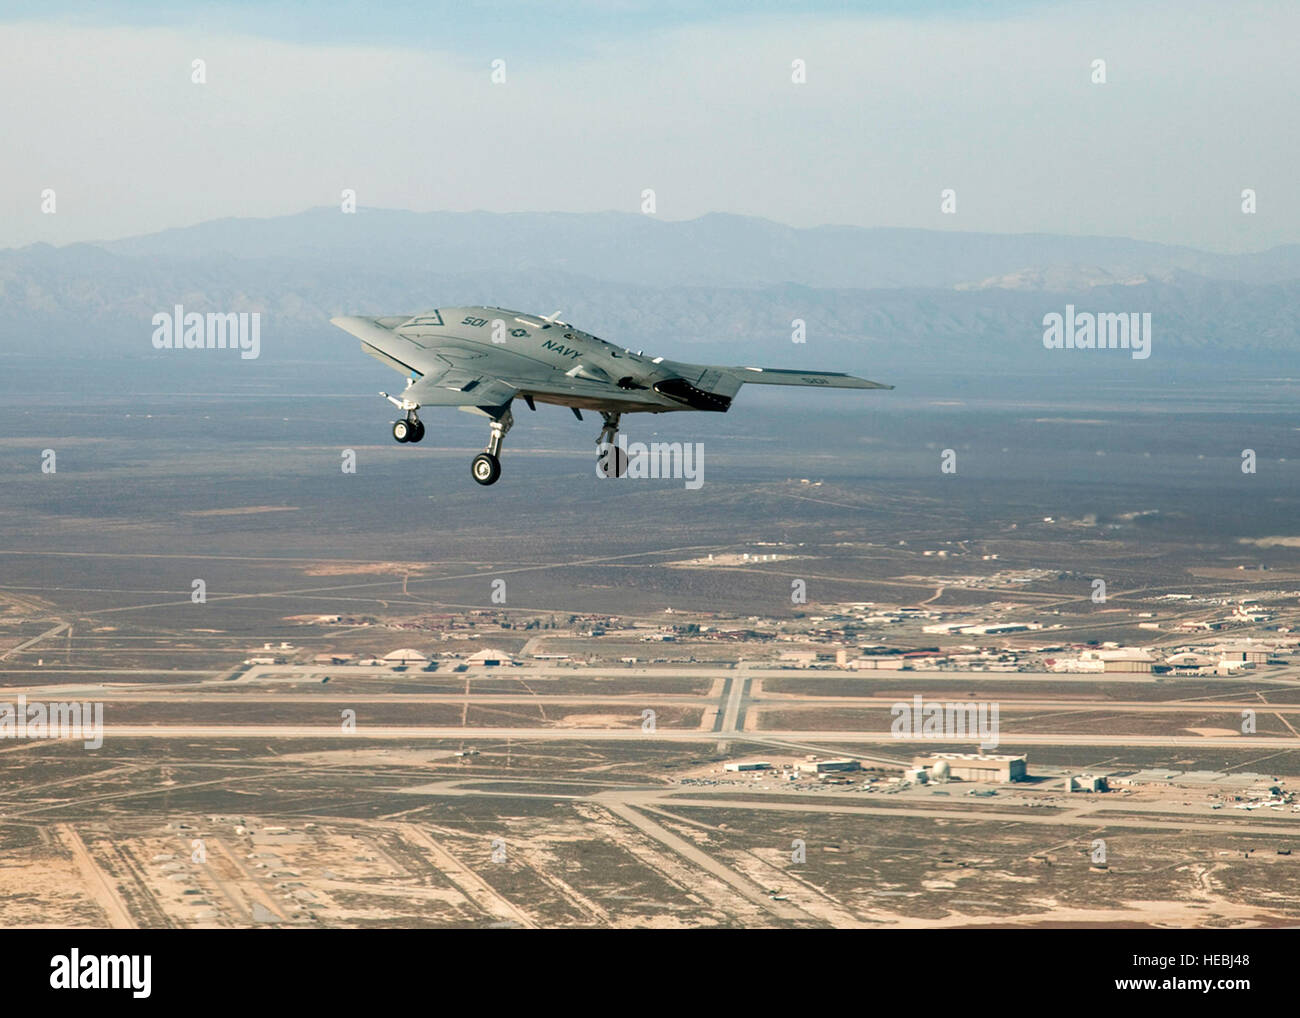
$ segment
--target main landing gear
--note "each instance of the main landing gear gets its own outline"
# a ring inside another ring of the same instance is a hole
[[[615,444],[621,416],[618,412],[601,411],[604,423],[596,442],[598,449],[597,472],[602,478],[622,477],[627,471],[627,454]]]
[[[513,425],[513,416],[508,404],[499,414],[491,417],[489,442],[484,452],[475,457],[471,465],[471,472],[474,480],[481,485],[491,485],[499,479],[501,472],[501,466],[499,457],[503,438]]]

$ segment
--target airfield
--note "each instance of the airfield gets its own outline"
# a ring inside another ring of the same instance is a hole
[[[286,925],[744,926],[759,925],[883,927],[1076,923],[1234,926],[1293,922],[1300,905],[1300,812],[1211,808],[1231,796],[1179,788],[1135,788],[1101,794],[1064,793],[1063,775],[1177,759],[1181,768],[1287,771],[1297,757],[1300,678],[1289,667],[1263,680],[1228,680],[1212,700],[1200,696],[1205,680],[1115,681],[1022,674],[840,674],[721,663],[715,665],[471,667],[450,674],[364,666],[256,665],[162,681],[160,676],[87,683],[85,673],[50,686],[8,686],[5,698],[95,700],[104,704],[104,746],[93,753],[68,740],[5,746],[1,885],[14,923],[127,927]],[[995,695],[1004,713],[999,753],[1029,753],[1032,780],[1003,785],[904,785],[898,778],[914,753],[975,748],[890,735],[888,704],[917,687],[932,699]],[[1187,735],[1188,723],[1229,725],[1243,702],[1266,702],[1280,723],[1255,736]],[[841,785],[791,773],[802,761],[856,759],[862,769]],[[760,759],[777,769],[752,773],[723,771],[725,762]],[[1090,858],[1098,839],[1108,846],[1104,868]],[[355,711],[356,730],[341,731],[341,712]],[[1093,733],[1061,731],[1062,717]],[[1145,684],[1156,696],[1132,699]]]
[[[1080,674],[1045,663],[1112,645],[1148,647],[1162,659],[1186,644],[1256,640],[1280,648],[1300,626],[1294,463],[1271,462],[1258,478],[1240,479],[1239,447],[1287,440],[1290,406],[1233,419],[1248,436],[1227,435],[1220,415],[1190,416],[1176,432],[1152,416],[1089,406],[1090,417],[1124,422],[1080,450],[1075,429],[1032,411],[998,408],[969,417],[905,402],[895,418],[870,409],[848,451],[827,449],[840,433],[838,412],[729,416],[709,434],[707,483],[694,493],[671,481],[605,485],[594,475],[590,428],[562,416],[523,416],[510,436],[508,474],[486,494],[464,469],[483,429],[450,413],[416,451],[387,441],[372,398],[262,401],[290,383],[261,374],[231,393],[81,398],[65,418],[45,415],[46,395],[16,394],[0,411],[7,482],[0,492],[0,701],[102,704],[102,746],[73,739],[0,738],[0,894],[13,927],[709,927],[1284,926],[1300,914],[1300,653],[1225,674]],[[998,754],[1026,756],[1028,781],[907,781],[918,756],[977,751],[976,741],[897,737],[890,710],[914,698],[999,705]],[[897,655],[897,667],[850,670],[835,663],[836,649]],[[1067,776],[1108,774],[1108,792],[1065,792]],[[938,452],[957,445],[963,473],[940,475]],[[689,422],[661,421],[662,438],[692,439]],[[38,472],[43,448],[59,450],[58,474]],[[851,760],[857,771],[816,774],[828,760]],[[339,472],[344,448],[357,451],[358,475]],[[1094,577],[1107,580],[1107,601],[1091,600]],[[404,647],[420,660],[385,661]],[[475,660],[497,650],[512,664]]]

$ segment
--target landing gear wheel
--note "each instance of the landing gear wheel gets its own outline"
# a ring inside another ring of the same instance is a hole
[[[598,457],[598,472],[602,478],[619,477],[624,476],[627,470],[628,462],[628,456],[619,446],[609,445],[601,451]]]
[[[425,427],[422,421],[417,419],[411,424],[412,430],[407,440],[410,442],[417,443],[421,441],[425,434]]]
[[[495,456],[485,452],[475,457],[471,465],[472,476],[476,482],[482,485],[491,485],[497,481],[501,472],[500,460]]]
[[[393,423],[392,428],[392,433],[395,440],[401,443],[405,443],[413,440],[414,429],[409,421],[402,419]]]

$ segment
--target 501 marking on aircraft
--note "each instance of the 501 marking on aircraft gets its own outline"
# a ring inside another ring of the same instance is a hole
[[[360,340],[363,351],[409,377],[401,397],[380,393],[405,415],[391,426],[398,442],[420,442],[425,430],[417,412],[423,407],[447,406],[481,414],[489,419],[490,436],[487,448],[472,461],[472,476],[479,484],[491,485],[499,478],[501,442],[513,424],[512,403],[518,397],[533,411],[538,402],[570,407],[580,421],[583,409],[600,412],[603,420],[597,447],[613,446],[623,413],[694,411],[726,412],[743,384],[766,384],[863,389],[893,389],[889,385],[835,372],[695,364],[642,355],[609,343],[559,320],[559,313],[544,317],[493,307],[467,307],[377,318],[350,316],[332,317],[331,322]],[[620,476],[626,468],[625,456],[615,448],[615,456],[604,459],[606,476]],[[502,339],[488,339],[496,329],[481,331],[499,320]],[[511,326],[508,341],[503,341],[505,326]]]

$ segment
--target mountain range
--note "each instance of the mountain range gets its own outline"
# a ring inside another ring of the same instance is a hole
[[[1236,256],[1122,238],[841,227],[795,228],[752,217],[716,213],[689,221],[665,221],[633,213],[457,213],[362,209],[354,214],[320,208],[268,219],[223,219],[126,239],[54,247],[42,244],[0,250],[0,350],[97,358],[158,357],[150,343],[152,315],[181,303],[189,311],[261,311],[264,357],[287,360],[341,361],[355,354],[352,343],[327,324],[336,313],[386,314],[477,302],[546,314],[559,310],[565,319],[618,344],[681,358],[739,363],[809,363],[872,372],[999,365],[1001,369],[1059,370],[1061,352],[1042,348],[1043,316],[1073,303],[1081,310],[1153,313],[1153,357],[1229,367],[1248,361],[1296,366],[1300,347],[1300,244]],[[791,344],[793,319],[805,321],[806,344]],[[1128,358],[1119,350],[1084,357]]]

